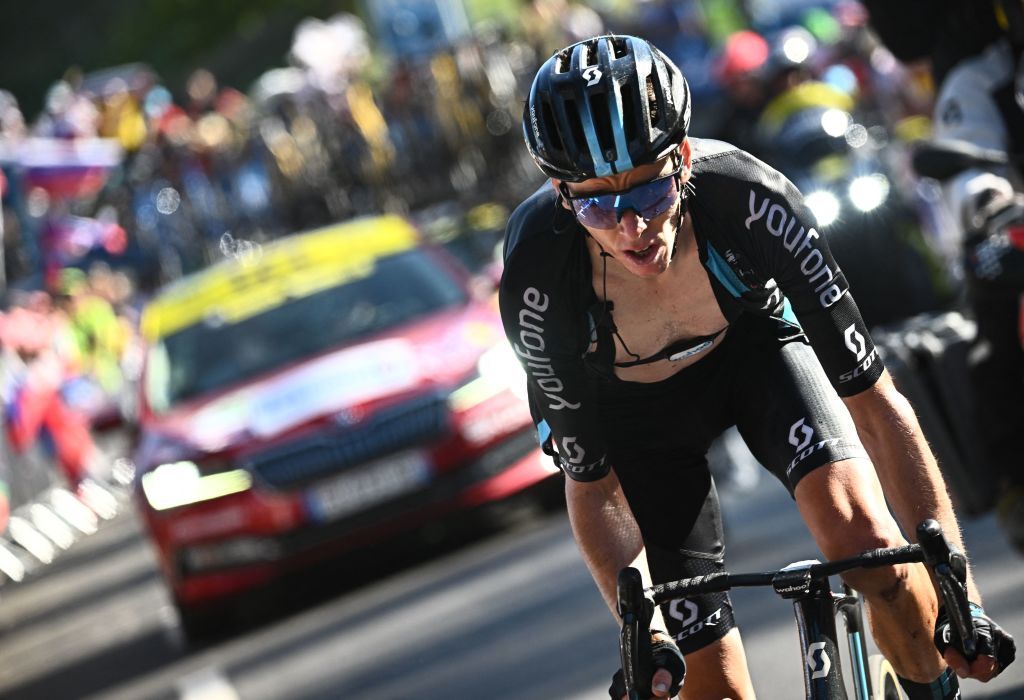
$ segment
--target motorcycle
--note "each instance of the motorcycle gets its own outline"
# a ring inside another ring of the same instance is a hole
[[[858,123],[852,113],[836,107],[805,105],[784,119],[772,133],[770,161],[798,187],[851,286],[868,327],[888,324],[928,311],[948,309],[954,297],[955,284],[936,252],[926,243],[916,211],[904,193],[885,128]]]
[[[1024,351],[1024,279],[1021,274],[1024,259],[1024,209],[1014,201],[977,223],[980,230],[947,234],[963,240],[959,262],[964,269],[970,293],[967,299],[977,320],[977,334],[970,338],[972,351],[959,371],[972,379],[976,410],[965,415],[962,406],[945,406],[946,411],[961,422],[974,422],[984,440],[975,449],[983,463],[970,465],[971,491],[989,494],[976,512],[985,512],[995,506],[999,522],[1017,548],[1024,551],[1024,489],[1013,485],[1013,475],[999,475],[996,470],[1013,468],[1020,460],[1004,464],[1007,451],[1014,454],[1021,424],[1024,418],[1020,408]],[[966,142],[947,140],[919,144],[913,155],[913,166],[918,175],[942,184],[968,170],[992,171],[1021,165],[1005,152],[982,148]],[[1016,381],[1008,373],[1018,372]]]

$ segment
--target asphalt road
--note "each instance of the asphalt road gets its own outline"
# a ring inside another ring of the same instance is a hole
[[[135,519],[129,513],[107,524],[99,533],[78,543],[44,574],[28,583],[0,588],[0,698],[58,700],[65,698],[227,700],[350,698],[441,700],[486,697],[496,700],[606,699],[607,680],[617,664],[616,630],[579,557],[563,514],[549,515],[522,526],[433,553],[431,559],[379,574],[340,593],[329,575],[267,595],[279,599],[271,614],[252,604],[258,612],[235,636],[189,651]],[[763,479],[757,491],[726,502],[730,570],[764,570],[816,554],[788,497],[775,483]],[[802,697],[799,650],[789,605],[764,591],[748,590],[733,594],[753,673],[763,699]],[[1019,639],[1024,639],[1024,561],[1007,546],[990,517],[966,523],[967,541],[989,610]],[[966,683],[964,698],[1024,698],[1024,662],[1019,662],[991,684]]]

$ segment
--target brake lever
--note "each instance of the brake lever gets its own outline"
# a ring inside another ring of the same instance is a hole
[[[646,700],[651,697],[652,691],[650,685],[654,670],[650,636],[650,626],[653,614],[654,603],[644,595],[641,573],[636,568],[628,567],[620,571],[617,585],[618,611],[623,624],[620,633],[620,656],[628,700]]]
[[[968,662],[972,662],[977,656],[977,639],[973,624],[966,588],[966,558],[964,554],[950,545],[937,521],[930,519],[919,524],[917,530],[918,541],[923,552],[925,561],[934,572],[941,593],[947,614],[962,642],[964,654]]]

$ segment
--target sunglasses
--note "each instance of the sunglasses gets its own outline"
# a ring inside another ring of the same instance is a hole
[[[563,182],[560,190],[564,199],[569,202],[579,222],[587,226],[598,229],[615,229],[626,210],[633,210],[638,216],[646,221],[654,219],[668,211],[680,197],[681,189],[679,176],[683,166],[679,166],[672,172],[653,180],[648,181],[622,191],[606,194],[572,195]]]

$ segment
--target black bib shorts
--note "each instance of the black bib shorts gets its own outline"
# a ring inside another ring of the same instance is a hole
[[[730,328],[720,346],[694,364],[663,381],[649,384],[610,380],[599,382],[600,424],[608,442],[608,459],[620,482],[643,535],[654,582],[710,574],[723,569],[725,548],[718,499],[706,459],[711,442],[725,430],[735,424],[754,455],[792,493],[801,478],[814,469],[841,460],[866,456],[848,412],[828,380],[812,348],[802,336],[779,340],[770,320],[742,315]],[[735,625],[728,594],[709,594],[663,606],[664,621],[684,653],[695,651],[721,638]]]

